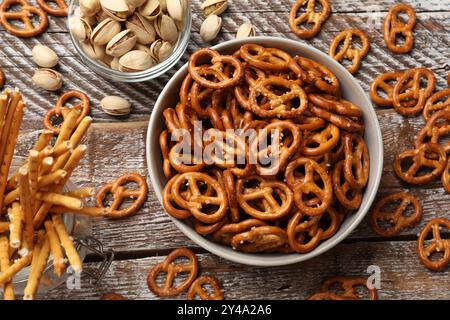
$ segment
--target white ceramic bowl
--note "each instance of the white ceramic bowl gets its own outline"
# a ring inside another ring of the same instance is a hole
[[[194,229],[186,222],[172,218],[177,227],[195,243],[212,253],[231,261],[244,264],[258,266],[277,266],[286,265],[308,260],[325,252],[339,243],[349,235],[361,221],[369,210],[378,190],[383,168],[383,145],[381,133],[376,114],[366,94],[353,76],[342,66],[324,53],[312,47],[296,41],[281,38],[269,37],[255,37],[251,38],[227,41],[212,48],[224,54],[230,54],[246,43],[254,43],[269,47],[276,47],[293,54],[298,54],[314,60],[328,67],[340,80],[344,98],[359,106],[362,110],[365,123],[365,139],[368,145],[370,160],[370,176],[368,184],[364,192],[363,200],[360,209],[345,220],[336,235],[320,244],[315,250],[306,254],[251,254],[235,251],[230,248],[211,241],[196,233]],[[149,172],[153,187],[160,202],[163,188],[167,181],[163,174],[162,165],[162,159],[158,139],[164,127],[163,110],[168,107],[177,105],[179,89],[183,79],[187,74],[187,64],[179,70],[167,84],[155,104],[149,124],[147,138],[147,160]]]

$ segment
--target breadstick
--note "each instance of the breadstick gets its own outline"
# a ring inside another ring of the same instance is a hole
[[[64,249],[69,262],[75,274],[80,274],[82,270],[82,263],[77,251],[73,243],[72,239],[69,235],[65,227],[60,215],[53,215],[52,218],[53,224],[61,242],[61,244]]]
[[[71,110],[65,118],[63,123],[62,124],[60,132],[54,145],[55,148],[65,141],[69,140],[76,126],[76,123],[81,113],[81,111],[76,109],[71,109]]]
[[[73,151],[73,147],[71,142],[69,141],[64,141],[54,148],[53,153],[53,157],[57,158],[64,154],[68,152],[72,152]]]
[[[24,295],[23,300],[34,300],[37,291],[39,286],[40,280],[42,276],[48,261],[48,259],[50,252],[50,246],[48,237],[45,237],[40,248],[39,253],[35,252],[35,257],[32,262],[32,272],[30,272],[27,284],[24,290]]]
[[[0,136],[0,159],[2,163],[6,153],[5,152],[7,144],[9,140],[11,130],[16,108],[18,103],[20,99],[20,94],[17,89],[16,89],[11,97],[9,90],[5,90],[4,94],[6,95],[7,99],[6,98],[5,117],[2,132]]]
[[[5,206],[9,206],[12,202],[20,200],[19,199],[20,195],[19,188],[16,189],[10,192],[5,196],[4,203]]]
[[[51,157],[47,157],[42,160],[42,161],[39,172],[39,175],[42,176],[46,174],[51,171],[52,167],[54,163],[54,159]]]
[[[54,273],[59,277],[62,275],[65,270],[66,266],[65,265],[65,261],[61,245],[61,242],[54,228],[52,220],[48,220],[44,223],[47,234],[48,240],[49,238],[50,247],[53,258]]]
[[[19,176],[20,204],[22,212],[23,210],[24,222],[23,242],[22,244],[21,255],[26,255],[33,249],[34,241],[34,237],[33,216],[34,214],[31,199],[29,180],[28,170],[27,166],[24,166],[19,169]]]
[[[10,223],[8,222],[0,222],[0,233],[3,233],[9,231],[9,229]]]
[[[13,264],[0,274],[0,285],[3,285],[8,282],[11,281],[14,276],[24,268],[29,265],[32,259],[33,254],[33,250],[26,256],[24,256],[16,260]]]
[[[71,209],[63,206],[52,206],[50,210],[51,213],[56,214],[60,214],[73,213],[80,214],[92,217],[101,217],[106,215],[109,211],[109,209],[105,208],[92,207],[88,207],[84,206],[84,207],[78,210]]]
[[[78,199],[93,197],[95,194],[95,188],[87,187],[86,188],[82,188],[64,193],[64,195],[71,196],[71,197],[80,198]]]
[[[39,152],[35,150],[31,150],[29,154],[29,168],[28,166],[29,174],[30,193],[31,199],[31,208],[36,208],[35,207],[35,197],[38,190],[39,158]],[[34,209],[33,210],[33,215],[34,213]]]
[[[0,97],[0,138],[1,138],[4,126],[5,126],[5,120],[7,112],[8,100],[9,99],[8,95],[3,93]]]
[[[38,180],[38,184],[39,188],[42,188],[48,186],[52,184],[56,184],[66,177],[67,173],[65,170],[60,169],[47,175],[41,176],[40,176]]]
[[[41,161],[46,158],[52,156],[54,152],[54,148],[50,146],[47,146],[39,152],[39,157],[41,160]]]
[[[6,236],[1,236],[0,239],[0,271],[3,272],[9,268],[10,264],[9,246],[8,239]],[[14,290],[12,281],[5,283],[4,288],[4,300],[14,300],[15,298]]]
[[[36,261],[39,259],[39,255],[42,247],[43,235],[40,231],[38,234],[38,240],[34,246],[33,251],[33,257],[31,261],[31,263],[28,274],[29,278],[33,273],[36,265]]]
[[[74,210],[78,210],[82,208],[83,207],[83,203],[80,199],[63,195],[57,193],[47,192],[40,192],[36,194],[37,199],[38,199],[49,203],[53,205],[60,205],[68,208]]]
[[[33,148],[33,150],[40,152],[48,145],[53,137],[53,132],[50,130],[44,129],[46,130],[43,130],[35,144]]]
[[[10,224],[9,228],[10,234],[10,244],[11,248],[17,249],[20,247],[22,238],[23,214],[22,210],[20,209],[20,205],[17,201],[12,204],[12,208],[8,210],[9,212],[9,216]]]

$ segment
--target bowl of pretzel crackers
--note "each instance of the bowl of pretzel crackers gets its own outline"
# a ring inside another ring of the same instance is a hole
[[[368,98],[356,80],[347,70],[325,54],[312,47],[292,40],[269,37],[255,37],[229,41],[208,49],[201,49],[192,54],[187,65],[181,68],[167,84],[155,105],[149,125],[147,141],[147,158],[151,180],[155,191],[165,210],[184,234],[203,248],[228,260],[244,264],[260,266],[279,266],[305,261],[326,252],[347,237],[366,215],[377,193],[383,166],[383,144],[377,117]]]

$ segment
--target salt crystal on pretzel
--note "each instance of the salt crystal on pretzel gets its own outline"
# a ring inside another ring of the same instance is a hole
[[[23,299],[26,300],[32,300],[34,299],[39,286],[40,280],[45,270],[50,252],[50,246],[48,237],[44,236],[41,247],[40,248],[39,253],[35,252],[35,255],[32,261],[32,272],[30,272],[27,284],[24,290],[24,294]]]
[[[0,271],[3,272],[9,268],[10,264],[9,244],[7,236],[1,236],[0,239]],[[6,283],[5,284],[3,289],[4,293],[4,300],[14,300],[15,298],[14,290],[12,282],[11,281]]]
[[[10,222],[10,244],[11,248],[17,249],[19,248],[21,244],[22,234],[23,214],[20,208],[20,204],[17,202],[12,203],[12,208],[8,210],[8,214]]]
[[[51,220],[47,220],[44,224],[46,232],[47,232],[47,236],[49,240],[50,247],[53,258],[54,273],[59,277],[62,275],[65,270],[65,261],[61,245],[61,243]]]
[[[20,258],[16,260],[13,264],[0,274],[0,285],[3,285],[8,282],[11,281],[14,276],[24,268],[29,265],[32,259],[33,254],[32,250],[28,255]]]
[[[23,235],[23,240],[21,252],[22,255],[25,255],[33,249],[34,243],[34,235],[33,218],[34,212],[33,212],[31,195],[30,191],[30,187],[28,170],[28,166],[24,166],[19,169],[18,182],[19,182],[20,200],[20,206],[23,213],[24,222]]]
[[[70,264],[75,274],[80,274],[82,270],[82,263],[78,253],[73,243],[72,239],[69,235],[62,220],[61,216],[57,215],[53,215],[52,220],[57,234],[58,234],[61,244],[65,251]]]
[[[68,208],[74,210],[78,210],[82,208],[83,204],[81,200],[77,198],[67,196],[56,193],[48,192],[40,192],[36,194],[37,199],[38,199],[51,204],[54,205],[60,205]]]

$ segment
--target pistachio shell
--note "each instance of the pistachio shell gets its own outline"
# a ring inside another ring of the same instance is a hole
[[[81,41],[85,41],[90,38],[92,31],[92,30],[91,26],[87,23],[85,19],[76,17],[74,16],[69,19],[69,27],[72,33],[77,39]]]
[[[125,21],[129,14],[129,9],[127,4],[125,0],[100,0],[100,2],[104,12],[110,17],[115,20],[120,21]]]
[[[101,10],[100,0],[79,0],[80,7],[81,13],[85,16],[89,17],[93,16],[98,12]]]
[[[185,14],[184,1],[182,0],[166,0],[167,6],[167,11],[170,17],[177,21],[183,21]]]
[[[123,55],[119,60],[119,70],[125,72],[134,72],[143,71],[148,69],[152,66],[153,60],[151,56],[147,52],[138,50],[133,50]]]
[[[148,46],[137,43],[133,49],[134,50],[139,50],[144,51],[150,55],[150,56],[152,55],[151,52],[150,47]]]
[[[129,51],[132,50],[136,43],[137,37],[133,31],[127,29],[119,33],[111,39],[108,43],[106,47],[106,53],[114,57],[119,57],[125,54]]]
[[[100,23],[106,19],[109,18],[109,15],[102,10],[96,14],[95,17],[97,23]]]
[[[205,16],[207,17],[214,14],[215,15],[219,15],[223,13],[228,7],[228,0],[208,0],[204,1],[201,7],[202,10]]]
[[[151,44],[150,49],[150,54],[153,59],[157,62],[159,63],[159,57],[158,59],[159,53],[159,51],[163,43],[163,40],[159,39],[157,40]]]
[[[111,62],[110,65],[111,69],[119,71],[119,58],[115,57],[114,58]]]
[[[83,42],[80,44],[83,50],[91,59],[98,60],[102,60],[106,54],[105,50],[106,50],[105,46],[101,46],[93,45],[92,43],[88,42]]]
[[[125,99],[117,96],[107,96],[101,100],[101,106],[104,112],[110,115],[117,116],[123,116],[129,114],[131,111],[131,103]]]
[[[137,7],[139,7],[145,3],[147,1],[145,0],[126,0],[126,4],[128,5],[130,11],[134,11]]]
[[[143,44],[150,44],[155,41],[156,37],[156,32],[153,25],[148,20],[143,17],[138,13],[134,13],[128,20],[126,23],[126,28],[132,30],[136,34],[137,38],[137,42]]]
[[[121,23],[111,18],[107,18],[97,25],[93,31],[91,35],[91,42],[95,45],[105,45],[116,35],[121,31]]]
[[[43,68],[45,69],[40,69],[36,71],[32,78],[32,81],[38,86],[43,89],[51,91],[55,91],[61,88],[62,86],[62,75],[59,73],[51,69]]]
[[[222,25],[222,20],[219,16],[212,14],[207,17],[202,24],[200,30],[200,34],[202,38],[205,42],[207,42],[211,41],[216,38],[221,29]]]
[[[166,41],[173,43],[178,39],[178,30],[176,25],[174,21],[170,16],[164,14],[160,16],[155,21],[155,29],[160,38]]]
[[[241,38],[252,37],[256,35],[256,29],[252,24],[248,23],[244,23],[239,27],[237,31],[236,38]]]
[[[167,13],[167,0],[160,0],[159,3],[160,3],[160,7],[162,12]]]
[[[46,46],[41,45],[37,45],[33,48],[32,52],[33,58],[36,64],[41,67],[44,68],[51,68],[57,65],[58,61],[58,57],[54,51],[48,47]]]
[[[159,49],[158,56],[158,61],[161,62],[165,60],[170,56],[173,51],[174,48],[172,44],[166,41],[164,41]]]
[[[148,0],[144,5],[139,8],[139,13],[144,17],[147,19],[152,21],[156,19],[161,13],[161,9],[160,2],[157,0]]]

